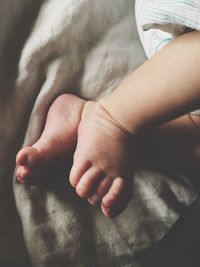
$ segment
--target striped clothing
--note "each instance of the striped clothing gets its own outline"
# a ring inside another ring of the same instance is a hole
[[[200,0],[136,0],[135,4],[136,20],[138,30],[140,37],[142,43],[147,57],[149,58],[157,52],[163,47],[174,39],[178,36],[190,30],[196,30],[200,31]],[[200,116],[200,109],[190,112],[191,114]]]
[[[184,33],[189,29],[200,30],[200,0],[136,0],[135,8],[136,14],[136,20],[141,41],[144,47],[145,52],[148,58],[152,56],[164,46],[172,40],[178,36]]]

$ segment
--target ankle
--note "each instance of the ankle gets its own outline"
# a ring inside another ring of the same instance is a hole
[[[96,102],[94,101],[87,100],[89,101],[85,101],[85,102],[82,109],[81,116],[81,120],[85,118],[84,117],[88,115],[91,111],[91,110],[94,106]]]
[[[132,136],[136,136],[135,132],[130,130],[129,124],[128,126],[123,119],[124,118],[120,119],[122,118],[113,110],[112,105],[110,105],[111,101],[110,101],[105,98],[100,100],[96,103],[96,109],[98,110],[104,111],[104,115],[105,114],[112,119],[112,120],[121,130],[127,134]]]

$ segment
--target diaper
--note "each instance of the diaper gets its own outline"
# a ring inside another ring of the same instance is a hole
[[[135,0],[135,14],[138,31],[140,38],[146,54],[147,58],[151,57],[166,45],[179,36],[187,32],[192,30],[196,30],[200,31],[200,1],[198,0],[157,0]],[[200,109],[194,111],[190,114],[200,116]]]
[[[200,116],[200,109],[193,111],[190,112],[191,116],[192,115]]]
[[[139,34],[142,43],[146,54],[149,59],[152,56],[167,44],[178,36],[188,31],[188,29],[196,30],[200,31],[200,1],[198,0],[158,0],[136,0],[135,5],[136,20]]]

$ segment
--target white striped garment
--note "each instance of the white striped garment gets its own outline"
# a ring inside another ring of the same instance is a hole
[[[200,31],[200,0],[136,0],[135,3],[136,21],[140,38],[144,48],[147,57],[149,58],[157,52],[163,47],[178,36],[184,33],[189,29],[197,30]],[[191,114],[200,116],[200,109],[190,112]]]
[[[146,54],[149,59],[152,56],[164,46],[172,40],[178,36],[186,32],[188,28],[200,31],[200,0],[136,0],[135,8],[136,14],[136,18],[139,34]]]

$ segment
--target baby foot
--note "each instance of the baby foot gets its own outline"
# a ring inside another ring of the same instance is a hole
[[[100,103],[89,102],[84,105],[82,117],[78,130],[78,141],[76,150],[74,156],[74,160],[70,175],[70,182],[76,189],[77,193],[80,197],[87,198],[90,203],[94,205],[101,200],[101,205],[102,211],[106,217],[111,218],[115,217],[125,209],[130,199],[132,191],[132,181],[134,168],[133,163],[133,136],[120,126],[113,118],[103,107]]]
[[[16,157],[16,163],[18,166],[16,173],[17,178],[22,184],[26,181],[34,181],[34,179],[39,179],[46,176],[50,173],[55,165],[61,161],[65,161],[70,151],[75,147],[77,139],[77,135],[78,125],[80,121],[82,111],[85,101],[80,98],[73,95],[67,94],[63,94],[57,98],[51,106],[48,112],[46,121],[44,129],[41,136],[37,142],[30,147],[22,148],[19,152]]]

